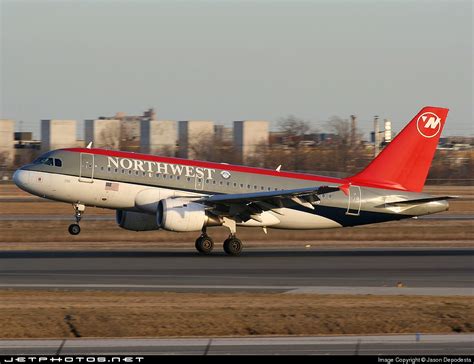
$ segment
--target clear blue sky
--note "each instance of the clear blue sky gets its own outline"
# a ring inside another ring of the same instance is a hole
[[[473,8],[470,0],[390,1],[385,0],[337,1],[122,1],[44,1],[0,0],[1,29],[0,118],[23,120],[23,131],[32,130],[38,135],[40,119],[54,118],[83,120],[122,111],[135,115],[150,107],[156,107],[159,118],[175,120],[200,119],[230,124],[233,120],[252,119],[275,120],[290,113],[312,121],[322,129],[323,122],[334,115],[346,118],[351,114],[358,115],[362,129],[368,132],[374,114],[392,119],[396,132],[424,105],[446,106],[451,110],[444,135],[473,135],[472,91],[473,65]]]

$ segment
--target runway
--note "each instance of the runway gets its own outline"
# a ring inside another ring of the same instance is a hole
[[[474,351],[474,335],[470,334],[456,335],[413,335],[361,336],[294,337],[216,338],[163,339],[79,339],[57,340],[0,340],[0,353],[4,355],[151,355],[167,354],[206,355],[247,355],[252,354],[259,355],[263,354],[278,355],[325,355],[329,354],[346,355],[456,355],[472,355]]]
[[[220,252],[210,256],[201,256],[190,250],[87,252],[0,252],[0,288],[63,288],[115,290],[208,291],[270,291],[298,293],[371,294],[474,295],[474,249],[385,248],[373,249],[310,249],[248,249],[239,257],[229,257]]]

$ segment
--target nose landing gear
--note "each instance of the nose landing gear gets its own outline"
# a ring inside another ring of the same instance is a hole
[[[75,212],[74,216],[75,214],[76,223],[74,224],[69,225],[68,230],[71,235],[77,235],[80,233],[81,229],[79,225],[79,223],[85,210],[85,205],[77,203],[74,203],[73,205]]]

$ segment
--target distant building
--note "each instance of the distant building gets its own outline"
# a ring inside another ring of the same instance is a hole
[[[142,121],[148,121],[157,120],[157,115],[153,108],[150,108],[143,113],[143,115],[128,115],[123,112],[117,112],[114,116],[110,117],[106,117],[102,116],[98,118],[101,120],[120,120],[120,134],[119,138],[120,142],[119,147],[122,150],[135,151],[139,151],[141,148],[140,137],[141,129],[141,125]]]
[[[268,144],[269,138],[269,123],[266,121],[258,121],[247,120],[243,121],[234,121],[234,146],[237,151],[242,162],[246,163],[247,159],[255,154],[259,145]]]
[[[142,120],[140,132],[141,136],[140,141],[140,150],[142,153],[168,156],[175,156],[177,140],[178,138],[177,125],[176,121],[160,120]]]
[[[194,159],[196,155],[196,151],[200,148],[206,148],[209,143],[213,143],[214,131],[214,122],[210,121],[179,121],[178,138],[179,149],[178,152],[178,157],[185,158]]]
[[[11,166],[13,162],[14,158],[14,136],[15,122],[14,120],[0,119],[0,168],[5,168]]]
[[[15,132],[14,135],[15,142],[14,149],[15,147],[14,165],[19,166],[30,163],[39,156],[41,148],[41,140],[33,140],[33,132]]]
[[[76,120],[57,120],[50,119],[46,120],[41,120],[41,151],[47,151],[55,149],[75,147],[77,146],[76,135]]]
[[[97,119],[95,120],[85,120],[85,144],[92,142],[94,147],[100,148],[113,149],[118,150],[120,146],[121,120],[112,119]]]

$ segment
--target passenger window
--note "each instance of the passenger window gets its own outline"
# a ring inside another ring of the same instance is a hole
[[[59,159],[54,159],[55,166],[58,167],[62,167],[62,161]]]

